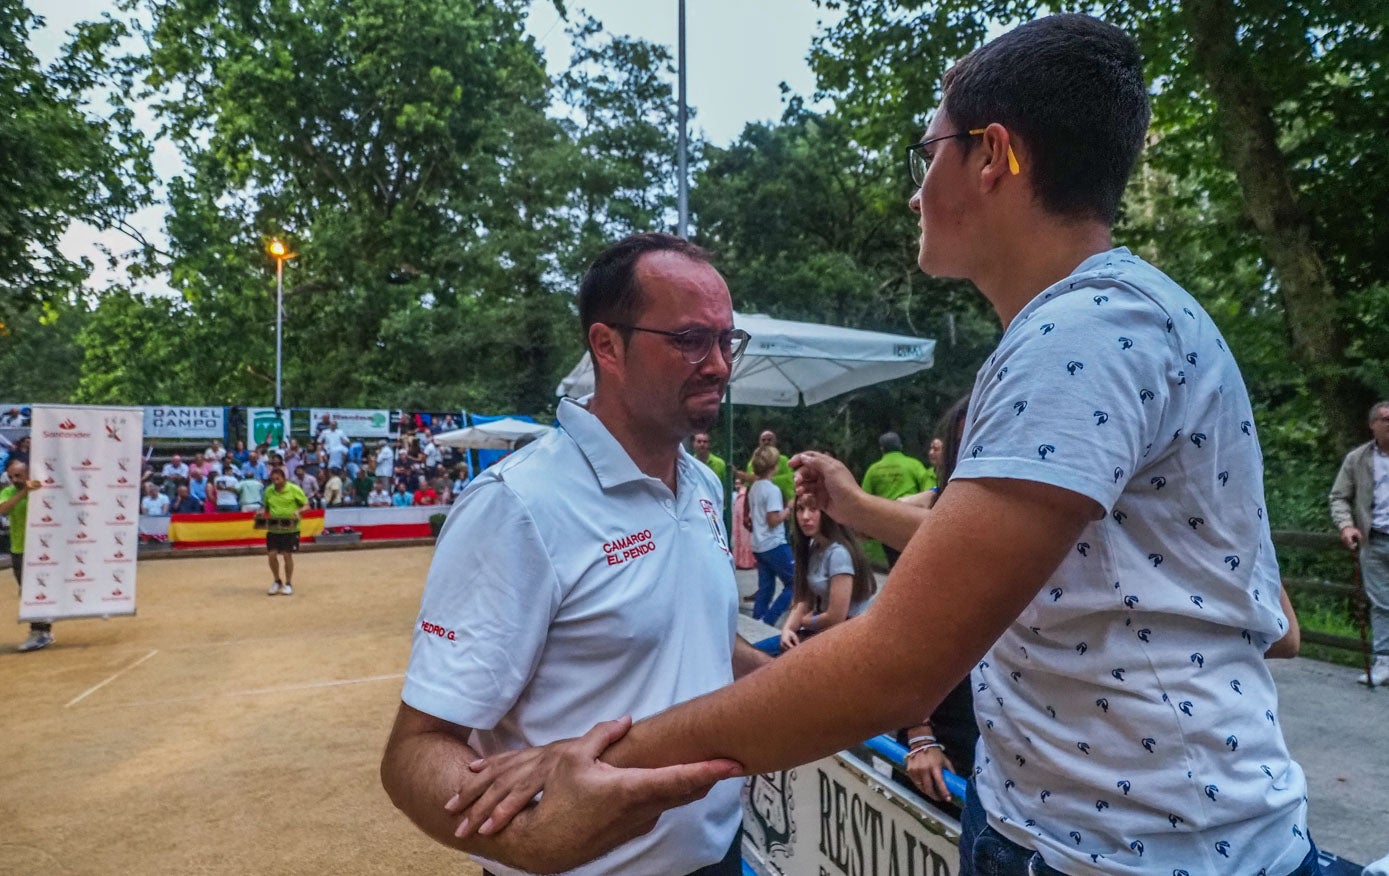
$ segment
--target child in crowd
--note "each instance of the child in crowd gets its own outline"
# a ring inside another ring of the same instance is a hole
[[[773,625],[791,602],[794,573],[794,560],[786,539],[783,525],[792,512],[785,508],[781,490],[771,479],[780,463],[780,452],[775,445],[763,445],[753,454],[752,463],[755,480],[749,489],[747,502],[751,519],[752,547],[758,570],[758,587],[753,608],[753,618]],[[777,577],[784,583],[782,593],[773,601]]]
[[[857,615],[866,608],[877,588],[877,583],[865,554],[855,535],[828,515],[798,500],[793,506],[792,549],[794,559],[793,602],[781,636],[781,649],[786,650],[799,644],[802,638],[833,626]]]

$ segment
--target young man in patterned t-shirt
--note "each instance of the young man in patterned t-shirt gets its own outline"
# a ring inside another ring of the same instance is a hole
[[[917,188],[910,206],[920,217],[919,266],[931,275],[970,279],[994,307],[1005,330],[998,349],[979,371],[952,486],[930,512],[863,493],[842,464],[817,453],[800,454],[799,488],[839,521],[905,551],[872,608],[746,679],[639,723],[603,757],[614,766],[645,767],[725,755],[753,774],[803,763],[925,715],[972,668],[981,739],[962,845],[965,866],[992,873],[1259,873],[1302,876],[1319,872],[1307,829],[1306,778],[1288,753],[1278,723],[1276,692],[1262,655],[1287,627],[1264,504],[1260,453],[1245,385],[1220,333],[1195,298],[1111,239],[1119,201],[1146,136],[1149,112],[1141,58],[1131,38],[1092,17],[1061,15],[1032,21],[974,51],[945,75],[942,105],[909,155]],[[518,772],[498,781],[527,787]]]

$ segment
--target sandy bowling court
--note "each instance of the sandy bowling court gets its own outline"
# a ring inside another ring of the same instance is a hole
[[[283,874],[445,872],[474,876],[480,869],[423,836],[393,808],[379,785],[377,769],[409,654],[409,637],[431,551],[430,547],[303,553],[296,558],[296,595],[267,597],[268,571],[263,555],[150,561],[139,564],[138,617],[57,623],[55,646],[29,655],[13,651],[28,627],[0,623],[0,873],[91,874]],[[17,587],[0,587],[0,618],[17,617]]]

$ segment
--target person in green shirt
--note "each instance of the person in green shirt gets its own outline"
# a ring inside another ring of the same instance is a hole
[[[726,461],[711,452],[711,436],[705,432],[694,433],[692,440],[692,446],[695,457],[714,471],[721,484],[725,483],[727,468]]]
[[[271,471],[271,488],[265,491],[263,516],[266,522],[267,534],[266,539],[268,560],[274,579],[267,595],[292,595],[293,554],[298,549],[302,509],[308,505],[307,497],[298,485],[289,482],[282,467]],[[284,575],[281,579],[279,562],[283,560]]]
[[[918,459],[903,454],[901,437],[896,432],[886,432],[880,438],[879,443],[884,455],[869,467],[864,475],[861,486],[865,492],[871,495],[894,500],[928,491],[936,486],[935,475]],[[884,550],[890,569],[894,566],[901,553],[885,545]]]
[[[12,563],[12,571],[22,591],[22,575],[29,494],[41,488],[40,481],[28,479],[28,469],[24,461],[11,461],[6,470],[11,483],[0,490],[0,514],[8,514],[10,523],[10,552]],[[16,647],[19,652],[28,652],[45,647],[53,642],[51,623],[33,622],[27,639]]]

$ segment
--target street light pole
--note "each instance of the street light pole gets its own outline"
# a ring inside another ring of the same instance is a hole
[[[688,233],[687,126],[686,62],[685,0],[679,0],[678,7],[678,122],[678,215],[677,236],[684,238]]]
[[[293,258],[297,255],[290,252],[284,243],[274,238],[269,244],[269,252],[277,261],[277,283],[275,359],[275,393],[274,406],[278,413],[282,406],[282,335],[283,313],[283,273],[284,261]]]

